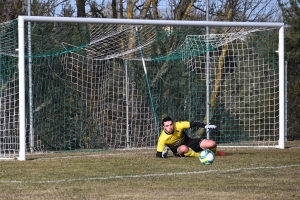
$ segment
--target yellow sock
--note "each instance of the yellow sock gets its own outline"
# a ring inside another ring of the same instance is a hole
[[[217,146],[210,149],[215,155],[217,155]]]
[[[186,153],[184,153],[185,156],[190,157],[197,157],[197,159],[200,155],[200,154],[194,151],[190,148],[189,147],[189,151]]]

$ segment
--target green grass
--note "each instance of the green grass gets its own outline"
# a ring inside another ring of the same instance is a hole
[[[221,149],[226,151],[227,155],[223,157],[217,157],[212,165],[206,166],[201,164],[197,158],[178,158],[171,156],[167,159],[155,158],[156,149],[130,150],[113,150],[90,153],[85,152],[77,153],[69,153],[28,155],[26,161],[0,161],[0,199],[110,199],[219,199],[256,199],[270,199],[275,200],[300,199],[300,141],[293,144],[296,148],[275,149],[231,148]]]

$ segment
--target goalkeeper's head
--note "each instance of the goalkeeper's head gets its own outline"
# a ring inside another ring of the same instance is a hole
[[[163,118],[162,122],[162,126],[164,126],[164,123],[168,121],[174,122],[173,121],[173,119],[169,116],[167,116]]]
[[[162,123],[163,128],[165,132],[165,133],[170,134],[172,134],[174,131],[173,121],[171,117],[167,116],[168,117],[163,118]]]

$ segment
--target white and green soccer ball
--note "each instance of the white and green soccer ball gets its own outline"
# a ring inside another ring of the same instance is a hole
[[[215,157],[214,153],[210,150],[208,149],[206,149],[200,152],[200,154],[199,159],[201,163],[205,165],[209,165],[213,163]]]

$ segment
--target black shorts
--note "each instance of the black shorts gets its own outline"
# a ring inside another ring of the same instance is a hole
[[[190,138],[186,138],[184,141],[184,142],[177,146],[169,147],[171,151],[172,151],[175,156],[184,157],[184,155],[182,155],[178,154],[177,149],[179,146],[184,145],[185,145],[192,149],[193,151],[198,152],[202,151],[203,150],[200,146],[201,141],[202,143],[203,138],[192,139]]]

